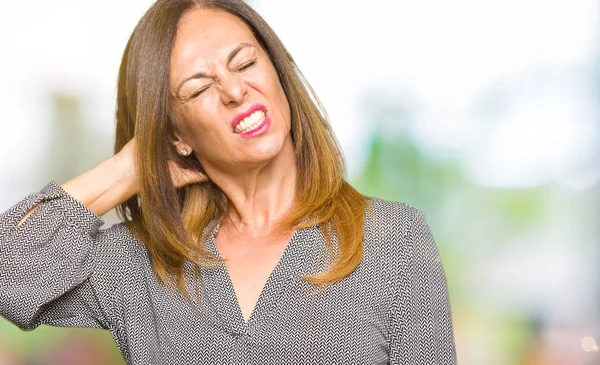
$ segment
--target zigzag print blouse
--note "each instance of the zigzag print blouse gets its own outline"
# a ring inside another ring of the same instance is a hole
[[[186,267],[186,279],[189,283],[190,299],[173,290],[169,291],[156,280],[146,248],[121,223],[100,231],[103,221],[52,181],[41,191],[28,196],[0,216],[0,315],[24,330],[32,330],[41,324],[70,327],[90,327],[108,329],[128,364],[368,364],[437,365],[456,364],[456,357],[446,280],[433,237],[422,213],[406,204],[369,199],[373,214],[366,214],[363,261],[350,276],[321,290],[302,280],[300,276],[321,273],[328,256],[324,238],[317,226],[296,231],[266,284],[248,322],[244,322],[225,264],[215,268],[201,268],[199,281],[194,284],[192,266]],[[17,228],[16,223],[38,202],[43,202],[26,221]],[[213,231],[207,243],[207,249],[218,255]]]

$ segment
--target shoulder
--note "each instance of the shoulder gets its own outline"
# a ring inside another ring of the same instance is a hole
[[[370,231],[375,234],[393,236],[397,238],[406,236],[414,226],[424,220],[424,214],[416,208],[402,202],[396,202],[373,198],[369,198],[365,215],[365,231]]]
[[[401,202],[395,202],[372,198],[369,198],[365,215],[364,233],[363,240],[366,259],[371,258],[379,262],[384,262],[388,261],[397,262],[406,259],[415,244],[415,238],[424,228],[428,228],[425,217],[422,211],[408,204]]]

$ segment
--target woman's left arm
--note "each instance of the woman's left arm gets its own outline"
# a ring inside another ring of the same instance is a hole
[[[445,274],[434,239],[424,216],[421,212],[417,211],[412,225],[408,232],[406,254],[399,267],[400,272],[398,286],[392,301],[391,323],[389,336],[390,348],[390,364],[415,365],[456,365],[456,355],[450,305]]]

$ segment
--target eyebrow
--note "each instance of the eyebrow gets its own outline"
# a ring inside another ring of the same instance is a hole
[[[179,85],[176,90],[176,95],[179,95],[179,93],[184,84],[189,81],[194,79],[205,78],[210,78],[210,76],[204,73],[200,72],[198,72],[188,77],[182,81]],[[243,49],[247,47],[254,47],[252,44],[248,43],[241,43],[235,48],[231,51],[227,57],[227,66],[231,62],[236,55]]]

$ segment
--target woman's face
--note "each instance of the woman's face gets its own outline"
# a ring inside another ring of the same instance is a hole
[[[184,14],[180,21],[171,60],[170,88],[171,86],[177,140],[174,145],[178,148],[191,148],[206,171],[236,171],[245,166],[250,167],[264,164],[276,157],[287,143],[291,143],[289,105],[275,69],[269,58],[244,22],[227,12],[193,9]]]

